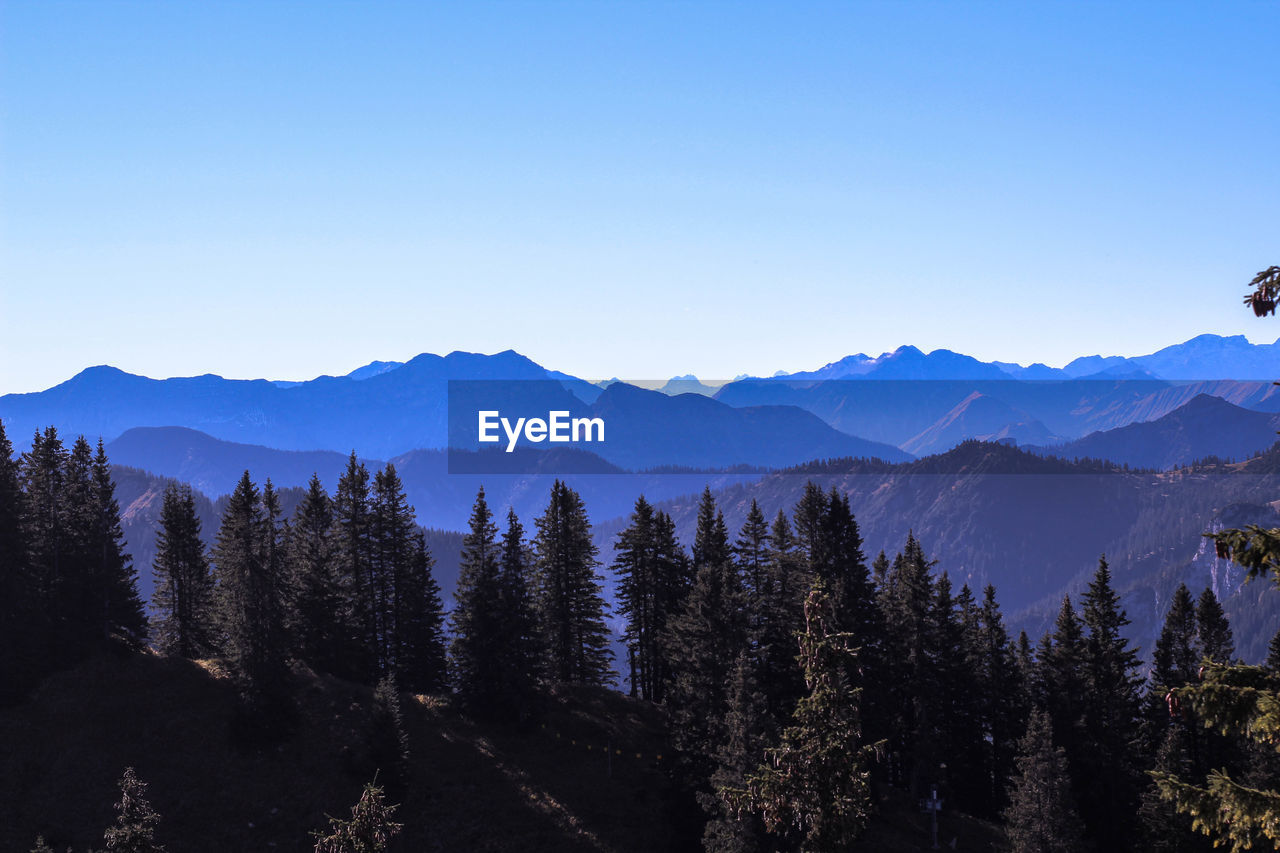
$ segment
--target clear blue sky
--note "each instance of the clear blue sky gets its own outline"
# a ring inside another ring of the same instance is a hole
[[[157,377],[212,372],[235,377],[303,378],[428,351],[517,349],[548,366],[588,376],[660,377],[692,371],[707,378],[812,368],[852,352],[876,353],[906,343],[1007,360],[1061,363],[1079,354],[1139,354],[1207,331],[1275,340],[1280,322],[1253,320],[1239,303],[1253,272],[1280,260],[1280,3],[1245,3],[449,3],[445,4],[3,2],[0,6],[0,392],[42,389],[98,362]]]

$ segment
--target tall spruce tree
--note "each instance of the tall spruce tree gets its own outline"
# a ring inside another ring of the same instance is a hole
[[[282,630],[285,583],[277,523],[279,511],[278,500],[269,480],[261,493],[245,471],[232,494],[223,515],[212,557],[215,568],[217,611],[220,625],[222,650],[240,686],[246,713],[244,735],[270,738],[279,734],[290,720],[292,709],[288,692],[287,639]]]
[[[1036,703],[1048,713],[1053,729],[1053,742],[1063,749],[1072,768],[1073,791],[1078,778],[1075,774],[1076,766],[1081,763],[1086,739],[1084,718],[1091,689],[1088,652],[1083,626],[1068,596],[1064,596],[1055,624],[1053,633],[1042,640],[1036,654]]]
[[[65,494],[65,475],[67,452],[55,428],[50,427],[33,435],[31,447],[21,458],[20,474],[24,497],[22,504],[22,532],[27,548],[26,562],[32,610],[31,641],[33,670],[39,673],[65,664],[75,657],[74,642],[68,633],[66,601],[74,596],[73,580],[66,576],[66,560],[70,547]]]
[[[701,503],[695,535],[697,571],[694,583],[679,612],[669,622],[662,643],[665,657],[671,665],[672,681],[667,698],[667,708],[673,743],[681,758],[682,783],[692,791],[708,792],[717,749],[724,742],[723,728],[727,705],[726,687],[734,662],[747,648],[746,594],[731,558],[723,519],[707,490]]]
[[[744,788],[721,791],[732,809],[757,813],[771,833],[796,837],[806,851],[847,851],[863,831],[873,810],[869,767],[881,744],[863,741],[859,708],[860,690],[849,687],[847,657],[857,652],[849,646],[850,635],[835,630],[834,610],[822,581],[818,580],[805,603],[806,630],[799,636],[800,660],[809,693],[797,705],[792,725],[783,730],[779,747],[767,750],[768,761],[747,778]]]
[[[373,560],[372,549],[370,479],[367,467],[357,459],[353,451],[339,480],[334,497],[334,547],[342,606],[337,616],[345,631],[340,669],[342,674],[371,683],[375,668],[377,641],[376,626],[371,609],[373,584],[371,575]]]
[[[421,602],[408,600],[415,561],[418,557],[417,539],[418,529],[398,475],[393,464],[389,463],[375,475],[371,501],[370,524],[371,552],[368,610],[373,627],[375,672],[379,678],[395,673],[401,668],[399,660],[406,642],[400,620],[421,606]]]
[[[751,658],[744,652],[737,658],[726,687],[728,701],[724,724],[724,741],[717,750],[715,768],[710,779],[714,792],[702,795],[703,807],[711,817],[703,832],[703,849],[709,853],[751,853],[770,849],[758,815],[730,808],[720,791],[745,789],[748,777],[757,767],[772,733],[772,726],[763,694],[758,691]]]
[[[579,495],[559,479],[553,484],[547,509],[535,522],[537,530],[534,543],[538,575],[538,603],[547,652],[548,676],[553,682],[603,685],[617,674],[613,673],[602,581],[597,571],[598,560],[585,507]]]
[[[785,513],[779,510],[770,528],[767,556],[767,593],[758,604],[760,625],[754,641],[759,659],[757,670],[760,687],[765,695],[770,718],[780,721],[789,717],[797,701],[804,693],[803,676],[795,656],[795,637],[804,628],[803,603],[811,584],[795,548],[791,525]]]
[[[24,501],[18,464],[13,455],[13,447],[0,420],[0,707],[15,703],[36,678],[38,667],[34,652],[43,633],[39,628],[38,606],[27,564],[27,546],[23,532]]]
[[[984,588],[979,620],[980,658],[974,690],[981,709],[982,724],[988,747],[986,788],[987,812],[1000,810],[1007,804],[1005,795],[1006,783],[1013,773],[1020,724],[1029,717],[1030,707],[1027,679],[1032,665],[1030,659],[1020,666],[1018,647],[1012,643],[1004,626],[994,587],[989,584]],[[1023,633],[1019,641],[1025,645],[1027,636]]]
[[[542,675],[544,656],[533,591],[533,559],[523,526],[514,510],[509,508],[506,529],[502,537],[499,576],[501,643],[505,651],[502,660],[507,672],[503,678],[504,689],[517,721],[527,719],[532,712],[531,707]]]
[[[343,654],[350,632],[345,620],[344,591],[339,573],[333,502],[314,473],[303,498],[296,509],[290,526],[287,546],[291,593],[291,626],[298,656],[321,672],[342,673]]]
[[[450,618],[453,635],[451,665],[456,690],[463,706],[474,713],[492,714],[499,712],[498,703],[503,693],[504,657],[507,650],[502,647],[502,600],[499,576],[501,554],[497,542],[497,530],[482,486],[476,497],[463,547],[453,610]]]
[[[1052,725],[1047,714],[1038,709],[1032,713],[1024,736],[1019,743],[1016,774],[1011,785],[1010,804],[1005,814],[1011,853],[1082,853],[1087,849],[1081,831],[1081,822],[1076,812],[1065,752],[1061,747],[1055,747],[1052,737]]]
[[[932,735],[932,709],[937,690],[937,679],[931,656],[933,650],[931,615],[934,609],[934,588],[931,576],[932,562],[927,559],[918,540],[910,533],[903,550],[895,557],[879,595],[879,603],[886,628],[886,647],[894,650],[886,660],[885,724],[889,741],[888,771],[891,782],[906,787],[913,796],[922,796],[926,785],[936,770],[936,740]]]
[[[213,611],[213,585],[201,532],[201,523],[196,514],[194,496],[188,484],[172,484],[166,490],[163,498],[153,571],[155,584],[152,600],[155,616],[152,627],[153,642],[160,653],[194,659],[212,653],[214,640]]]
[[[1211,587],[1206,587],[1199,598],[1196,607],[1197,634],[1203,657],[1213,662],[1224,664],[1230,662],[1235,652],[1233,634],[1227,617],[1217,597]]]
[[[654,511],[642,495],[637,501],[628,526],[619,536],[615,546],[616,555],[613,569],[618,578],[618,611],[628,620],[624,638],[628,646],[629,681],[632,694],[651,701],[664,701],[671,676],[670,665],[663,650],[661,639],[688,590],[690,583],[685,556],[674,536],[674,524],[666,514]]]
[[[1088,687],[1083,721],[1085,730],[1077,777],[1077,800],[1089,834],[1099,851],[1124,851],[1132,848],[1135,827],[1133,819],[1141,787],[1136,750],[1139,740],[1141,685],[1138,655],[1123,633],[1130,623],[1112,586],[1108,563],[1102,558],[1083,598],[1084,625],[1087,629],[1086,652]]]
[[[419,529],[412,533],[412,552],[409,564],[403,567],[397,583],[395,676],[399,685],[413,693],[434,693],[444,690],[448,683],[447,655],[444,628],[444,616],[440,587],[434,576],[434,560],[426,545],[425,537]]]
[[[147,621],[144,607],[137,585],[137,575],[130,556],[124,551],[124,537],[115,487],[103,443],[99,438],[92,464],[92,522],[89,557],[98,590],[95,605],[98,615],[97,623],[100,636],[114,635],[140,646],[147,636]]]

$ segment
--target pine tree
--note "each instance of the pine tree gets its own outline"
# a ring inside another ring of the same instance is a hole
[[[373,703],[368,736],[369,754],[376,776],[386,779],[387,791],[393,796],[401,796],[408,782],[409,766],[409,742],[400,705],[400,691],[394,676],[389,674],[379,681],[373,693]]]
[[[749,776],[743,789],[722,791],[731,809],[759,814],[769,832],[780,834],[792,832],[801,837],[805,851],[847,851],[868,823],[872,807],[869,766],[881,744],[863,743],[859,710],[860,691],[847,685],[847,658],[857,652],[848,646],[850,635],[835,631],[833,606],[822,582],[817,582],[805,603],[806,630],[799,636],[800,660],[809,693],[797,704],[793,724],[782,733],[780,746],[767,751],[768,761]]]
[[[885,724],[890,744],[889,771],[891,781],[905,786],[913,796],[923,795],[925,785],[936,770],[936,739],[932,735],[932,710],[938,687],[932,659],[931,616],[934,609],[934,588],[931,576],[932,562],[927,559],[917,539],[910,533],[903,549],[895,558],[879,595],[879,602],[886,631],[885,647],[894,651],[886,660],[885,683],[889,686],[885,700]]]
[[[1174,773],[1157,771],[1151,773],[1162,796],[1192,818],[1192,828],[1210,837],[1215,845],[1236,851],[1280,846],[1280,792],[1234,779],[1225,769],[1214,769],[1202,783],[1180,779]],[[1173,710],[1188,713],[1201,720],[1205,726],[1225,736],[1244,736],[1253,746],[1274,753],[1280,752],[1280,680],[1271,670],[1262,667],[1208,663],[1199,682],[1172,691]]]
[[[393,465],[389,462],[375,477],[371,503],[370,523],[371,553],[368,609],[372,622],[375,654],[374,667],[379,678],[400,669],[400,659],[406,643],[399,620],[418,608],[422,602],[408,600],[415,562],[418,558],[417,537],[419,532],[401,482]]]
[[[279,503],[269,482],[260,494],[246,470],[237,485],[224,512],[212,556],[215,567],[217,611],[221,630],[221,645],[231,669],[240,685],[246,713],[245,724],[268,738],[278,735],[292,713],[288,694],[287,641],[282,631],[284,580],[277,522]]]
[[[40,664],[35,660],[35,638],[42,636],[38,610],[39,604],[33,592],[34,581],[27,568],[27,544],[23,533],[24,499],[19,476],[19,467],[13,456],[13,447],[0,421],[0,707],[15,703],[36,678]]]
[[[370,480],[368,469],[352,452],[346,469],[339,479],[333,501],[334,529],[333,536],[339,588],[343,601],[337,616],[345,634],[339,672],[349,677],[369,681],[375,671],[376,629],[371,608],[373,585],[371,575],[373,561],[371,531]]]
[[[1162,628],[1156,643],[1153,663],[1152,682],[1166,689],[1183,686],[1195,680],[1201,656],[1201,651],[1198,643],[1195,607],[1191,594],[1185,584],[1180,584],[1174,594]]]
[[[201,523],[196,514],[193,493],[189,485],[169,485],[164,494],[154,563],[155,589],[151,600],[157,616],[153,624],[153,640],[159,653],[195,659],[210,653],[213,645],[212,607],[213,587],[201,534]]]
[[[715,768],[710,781],[715,794],[706,794],[701,797],[703,807],[711,817],[703,833],[703,849],[709,853],[749,853],[770,849],[764,838],[763,826],[757,816],[748,812],[739,813],[729,808],[720,791],[745,789],[748,776],[756,768],[765,749],[771,726],[764,697],[757,689],[750,658],[745,652],[740,654],[732,670],[726,690],[728,704],[724,722],[725,741],[717,751]]]
[[[632,695],[655,702],[659,689],[661,656],[657,650],[658,637],[656,595],[656,539],[652,506],[641,495],[637,500],[628,525],[619,535],[614,547],[615,557],[612,569],[617,577],[618,612],[627,621],[622,640],[627,644],[629,663],[628,681]]]
[[[795,637],[804,628],[803,603],[811,583],[793,546],[792,530],[786,514],[780,510],[770,528],[767,571],[768,595],[761,604],[760,627],[755,641],[760,662],[757,669],[760,686],[766,698],[770,719],[785,720],[805,691],[802,674],[795,658]]]
[[[496,712],[504,675],[502,639],[502,603],[499,579],[499,561],[501,556],[496,540],[497,530],[482,487],[477,494],[470,520],[470,530],[464,540],[451,623],[453,635],[451,662],[455,685],[462,705],[473,712]]]
[[[1130,623],[1111,584],[1110,568],[1103,557],[1083,599],[1084,622],[1088,632],[1086,648],[1088,687],[1084,719],[1086,739],[1078,769],[1077,800],[1090,835],[1099,851],[1128,851],[1133,833],[1132,816],[1136,809],[1140,787],[1135,750],[1139,733],[1141,684],[1138,655],[1124,636],[1124,630]]]
[[[94,604],[99,613],[98,624],[101,635],[116,635],[135,645],[141,645],[147,634],[147,621],[143,603],[137,587],[137,575],[130,556],[124,552],[124,538],[115,488],[103,443],[99,438],[92,465],[92,492],[93,526],[90,534],[92,573],[98,580],[98,601]]]
[[[585,508],[579,494],[557,479],[553,484],[547,509],[535,522],[537,530],[534,543],[538,575],[538,601],[548,658],[548,676],[553,682],[603,685],[616,675],[610,665],[612,660],[601,579],[597,571],[597,554]]]
[[[518,722],[529,717],[542,669],[543,657],[541,639],[531,585],[532,558],[522,525],[513,509],[508,511],[507,528],[502,537],[499,576],[501,647],[505,651],[501,659],[505,672],[502,678],[503,690],[512,717]]]
[[[448,683],[447,658],[441,590],[433,574],[434,560],[427,548],[424,535],[419,529],[412,534],[412,551],[410,563],[403,571],[397,583],[396,640],[396,679],[408,690],[415,693],[434,693],[444,690]]]
[[[692,555],[692,566],[694,574],[705,565],[720,565],[730,560],[731,554],[727,531],[722,514],[717,510],[714,498],[709,486],[706,486],[700,499]]]
[[[53,426],[33,436],[31,449],[21,457],[20,474],[24,498],[22,502],[22,536],[27,547],[26,563],[32,613],[31,634],[42,639],[35,647],[43,650],[43,654],[36,653],[32,669],[38,674],[68,663],[75,655],[74,644],[67,634],[67,610],[65,603],[74,596],[74,584],[66,575],[66,555],[70,548],[70,537],[66,528],[65,473],[67,452]]]
[[[1216,663],[1229,663],[1234,653],[1234,640],[1228,619],[1218,599],[1210,587],[1206,587],[1198,600],[1196,611],[1197,633],[1203,657]]]
[[[105,831],[106,850],[122,853],[162,853],[166,849],[154,840],[155,830],[160,818],[146,798],[147,785],[138,778],[133,768],[129,766],[119,782],[121,797],[115,807],[118,813],[116,823]]]
[[[1273,636],[1268,645],[1268,653],[1266,661],[1266,668],[1275,673],[1280,673],[1280,629]]]
[[[706,792],[719,746],[724,742],[723,726],[727,705],[726,687],[734,662],[747,648],[746,595],[730,555],[724,523],[709,491],[704,492],[695,533],[695,564],[699,564],[693,585],[678,613],[671,618],[662,640],[663,654],[671,668],[672,680],[667,699],[667,709],[673,744],[681,757],[682,783],[690,790]]]
[[[829,555],[825,547],[828,541],[824,529],[829,506],[827,495],[814,482],[810,481],[805,484],[803,492],[792,513],[796,547],[810,577],[830,577]]]
[[[1001,810],[1005,804],[1005,787],[1014,770],[1019,725],[1030,713],[1027,679],[1032,665],[1029,659],[1023,665],[1019,663],[1019,647],[1011,643],[1003,623],[994,587],[989,584],[984,589],[979,628],[980,660],[975,691],[982,708],[981,712],[985,736],[989,744],[986,786],[987,812]],[[1029,658],[1030,652],[1025,633],[1021,633],[1019,642]]]
[[[631,693],[654,702],[663,702],[671,678],[670,665],[662,649],[661,639],[690,586],[685,556],[674,536],[674,525],[668,515],[655,512],[642,495],[637,501],[628,527],[619,534],[613,570],[618,577],[618,594],[619,612],[628,620],[624,638],[628,645]]]
[[[383,853],[404,826],[391,820],[397,807],[386,803],[383,789],[374,782],[366,783],[359,801],[352,807],[352,816],[348,821],[330,817],[330,826],[328,834],[316,834],[314,853]]]
[[[1051,722],[1044,712],[1037,710],[1031,714],[1026,733],[1019,743],[1016,776],[1012,781],[1009,807],[1004,814],[1012,853],[1081,853],[1086,849],[1080,830],[1080,822],[1076,813],[1064,750],[1053,743]]]
[[[1193,830],[1188,816],[1177,811],[1175,807],[1161,796],[1157,787],[1153,785],[1142,793],[1139,809],[1139,816],[1144,832],[1142,841],[1144,850],[1178,853],[1208,853],[1212,848],[1208,839]],[[1160,744],[1155,757],[1154,772],[1186,781],[1194,771],[1191,755],[1194,746],[1187,728],[1181,724],[1164,728],[1164,739]]]
[[[296,509],[290,525],[287,545],[290,588],[290,623],[298,657],[322,672],[340,672],[345,633],[343,621],[343,593],[338,570],[334,526],[333,503],[316,474],[312,474],[304,497]]]
[[[1045,636],[1037,651],[1036,681],[1035,690],[1037,704],[1048,714],[1053,727],[1053,742],[1064,749],[1069,762],[1080,762],[1085,739],[1084,718],[1090,687],[1088,649],[1082,625],[1068,596],[1064,596],[1053,634]]]

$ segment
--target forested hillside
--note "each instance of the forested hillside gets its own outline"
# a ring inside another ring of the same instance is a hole
[[[831,462],[767,478],[761,495],[792,483],[795,500],[768,513],[749,495],[740,522],[708,488],[695,503],[689,535],[669,510],[638,497],[624,526],[600,548],[581,495],[557,480],[530,528],[513,513],[494,513],[483,489],[473,499],[450,613],[446,617],[432,555],[393,464],[372,471],[352,456],[331,494],[317,480],[289,499],[245,472],[232,494],[208,506],[187,486],[125,471],[149,492],[162,484],[151,613],[144,612],[106,453],[46,429],[19,459],[0,438],[0,517],[6,741],[22,743],[3,754],[5,844],[94,844],[95,832],[151,850],[247,848],[349,850],[344,839],[368,830],[399,849],[914,850],[928,840],[914,804],[936,796],[943,805],[942,842],[983,850],[1056,825],[1058,836],[1103,852],[1198,844],[1189,819],[1176,813],[1145,771],[1194,782],[1221,765],[1243,778],[1268,773],[1274,755],[1242,738],[1206,735],[1163,697],[1195,680],[1199,663],[1235,660],[1238,636],[1213,587],[1174,586],[1151,651],[1128,639],[1129,617],[1108,561],[1095,558],[1079,593],[1060,599],[1050,629],[1035,637],[1009,629],[1000,588],[949,573],[946,553],[912,531],[886,550],[868,547],[876,515],[854,515],[855,488],[818,482],[848,476],[952,478],[964,498],[967,476],[1000,477],[1015,485],[1049,475],[1061,490],[1103,488],[1117,496],[1145,476],[1168,486],[1262,476],[1274,459],[1158,475],[1049,459],[979,442],[919,463]],[[121,777],[126,805],[112,821],[110,786]],[[610,617],[624,625],[624,654],[611,651]],[[350,823],[325,821],[361,796]],[[210,508],[217,519],[211,547],[201,531]],[[1280,667],[1278,639],[1260,672]],[[617,590],[612,608],[604,595],[606,575]],[[618,674],[628,697],[607,690]]]

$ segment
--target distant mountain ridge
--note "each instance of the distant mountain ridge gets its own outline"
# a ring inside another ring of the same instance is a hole
[[[793,380],[818,379],[997,379],[1044,380],[1116,377],[1179,380],[1207,380],[1226,379],[1245,380],[1280,379],[1280,340],[1270,344],[1251,344],[1244,335],[1226,336],[1202,334],[1182,343],[1169,346],[1147,355],[1131,357],[1094,355],[1078,357],[1061,368],[1053,368],[1039,362],[1028,366],[1002,361],[985,362],[944,348],[926,353],[909,344],[874,357],[861,353],[845,357],[815,370],[787,373],[780,371],[772,377]]]
[[[1028,446],[1024,449],[1065,458],[1098,458],[1142,468],[1165,470],[1210,457],[1242,461],[1273,446],[1280,428],[1280,415],[1248,410],[1209,394],[1199,394],[1180,407],[1157,419],[1093,433],[1071,442],[1049,447]]]

